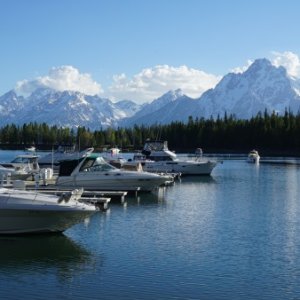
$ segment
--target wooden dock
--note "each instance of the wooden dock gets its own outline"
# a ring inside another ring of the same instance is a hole
[[[118,201],[123,204],[125,202],[125,198],[128,192],[124,191],[94,191],[84,190],[80,200],[84,202],[91,203],[95,204],[98,207],[102,210],[106,210],[108,207],[108,205],[111,200]],[[64,193],[70,192],[73,190],[71,189],[59,189],[55,186],[40,186],[37,188],[32,187],[28,186],[30,187],[26,187],[26,190],[35,190],[42,193],[48,193],[57,195],[61,195]]]

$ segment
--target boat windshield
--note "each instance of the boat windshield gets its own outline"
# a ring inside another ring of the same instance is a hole
[[[36,156],[17,156],[16,158],[11,161],[11,163],[29,163],[36,162],[38,157]]]
[[[102,157],[87,157],[80,169],[80,172],[98,172],[105,171],[103,172],[109,171],[114,169],[116,168],[106,162]]]

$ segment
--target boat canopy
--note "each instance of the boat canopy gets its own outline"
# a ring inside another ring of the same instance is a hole
[[[59,176],[70,176],[71,174],[78,165],[83,159],[83,158],[79,159],[67,160],[60,161]]]

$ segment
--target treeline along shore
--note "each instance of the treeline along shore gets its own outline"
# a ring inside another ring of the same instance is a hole
[[[76,129],[33,123],[21,125],[10,124],[0,128],[0,149],[23,149],[28,146],[35,145],[38,150],[50,150],[59,145],[76,145],[81,149],[88,147],[93,147],[97,150],[102,150],[103,148],[116,146],[126,151],[140,150],[147,138],[167,140],[170,149],[179,152],[191,153],[198,147],[203,149],[205,153],[237,153],[251,150],[255,148],[265,155],[287,155],[300,156],[300,114],[295,115],[287,110],[284,115],[279,115],[274,112],[270,115],[266,111],[248,120],[237,119],[233,116],[225,115],[216,119],[190,118],[187,123],[177,121],[166,125],[136,126],[129,128],[110,128],[91,131],[90,129],[81,126]]]

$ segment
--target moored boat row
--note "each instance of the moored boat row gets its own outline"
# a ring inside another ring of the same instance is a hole
[[[169,153],[168,149],[161,149],[166,156],[160,162],[155,151],[147,157],[149,164],[136,160],[141,168],[134,170],[128,170],[114,167],[98,154],[92,153],[93,149],[89,148],[79,155],[60,155],[60,160],[57,156],[56,160],[59,164],[59,173],[54,183],[49,187],[42,189],[38,186],[42,176],[44,185],[48,184],[45,169],[40,169],[39,163],[43,161],[49,163],[50,156],[40,159],[30,167],[27,166],[27,175],[31,175],[31,182],[36,181],[35,190],[28,190],[21,180],[16,180],[19,184],[18,189],[14,186],[10,188],[0,187],[0,234],[12,234],[58,232],[62,232],[95,213],[97,204],[106,205],[111,198],[104,197],[100,191],[115,192],[150,192],[159,188],[173,183],[175,178],[181,175],[196,174],[209,175],[217,162],[188,161],[182,162]],[[4,174],[8,177],[9,171],[12,179],[24,179],[20,177],[13,177],[12,173],[22,168],[12,163],[3,166]],[[51,154],[51,164],[54,165],[53,154]],[[87,192],[83,198],[84,191]],[[150,149],[149,142],[147,148]],[[52,174],[48,179],[52,179]],[[23,165],[22,170],[26,169]]]

